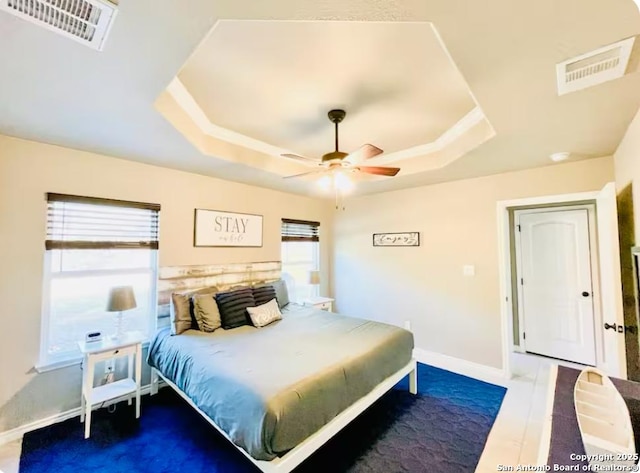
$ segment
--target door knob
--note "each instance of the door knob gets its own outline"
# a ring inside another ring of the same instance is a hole
[[[587,297],[591,294],[589,292],[585,291],[583,291],[582,294],[583,297]]]

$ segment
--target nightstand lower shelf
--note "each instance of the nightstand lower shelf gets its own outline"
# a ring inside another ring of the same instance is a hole
[[[137,389],[137,384],[133,379],[129,378],[92,388],[91,403],[93,405],[100,404],[106,401],[135,393]]]

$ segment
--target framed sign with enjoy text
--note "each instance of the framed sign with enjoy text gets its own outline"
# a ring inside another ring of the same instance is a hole
[[[262,247],[263,216],[258,215],[201,209],[195,209],[194,224],[194,247]]]

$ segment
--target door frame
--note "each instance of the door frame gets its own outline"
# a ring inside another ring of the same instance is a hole
[[[513,315],[511,305],[512,285],[509,210],[515,207],[589,203],[595,202],[596,208],[597,240],[597,250],[602,314],[612,314],[606,319],[618,323],[623,323],[622,299],[619,246],[617,235],[617,216],[615,183],[610,182],[600,191],[555,195],[498,201],[496,205],[497,217],[501,327],[502,337],[502,364],[506,376],[511,377],[510,355],[513,350]],[[627,379],[626,364],[626,353],[624,339],[617,334],[613,334],[617,343],[603,351],[606,358],[597,360],[597,367],[609,374],[623,379]],[[596,327],[596,343],[605,336],[602,324]]]
[[[515,230],[519,223],[518,216],[530,214],[556,212],[576,210],[587,210],[587,215],[591,287],[591,296],[594,330],[594,347],[596,360],[604,358],[602,338],[596,335],[603,325],[601,305],[598,248],[596,202],[590,202],[570,204],[562,203],[552,206],[546,205],[541,207],[509,208],[514,211],[513,227],[509,228],[514,235],[517,281],[521,276],[522,257],[521,252],[521,234]],[[524,331],[524,312],[522,292],[523,288],[520,284],[516,289],[518,296],[517,300],[519,329],[520,335],[519,345],[512,344],[513,350],[522,353],[526,353],[526,340],[522,335]]]

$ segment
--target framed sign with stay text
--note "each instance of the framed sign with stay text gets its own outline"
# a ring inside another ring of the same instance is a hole
[[[258,215],[202,209],[195,209],[194,220],[194,247],[262,247],[263,216]]]

